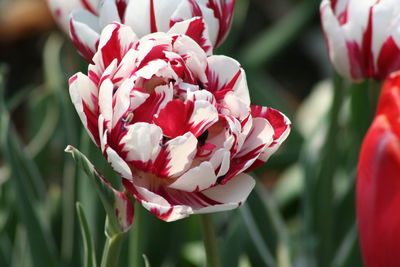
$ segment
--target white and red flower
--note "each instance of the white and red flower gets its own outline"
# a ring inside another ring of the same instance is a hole
[[[51,9],[56,19],[62,26],[66,32],[70,32],[71,39],[78,50],[85,59],[90,62],[97,48],[101,30],[110,23],[115,22],[119,22],[131,27],[138,37],[144,36],[150,33],[159,32],[166,32],[177,22],[196,17],[203,17],[209,29],[208,35],[212,45],[207,49],[212,50],[212,46],[217,47],[224,41],[230,29],[232,22],[233,12],[236,0],[67,0],[48,0]],[[68,20],[71,13],[71,21]]]
[[[202,47],[209,45],[202,17],[176,23],[167,33],[153,33],[139,39],[130,27],[116,23],[108,25],[101,34],[98,51],[95,55],[86,75],[79,73],[70,78],[70,94],[76,110],[94,142],[98,145],[114,170],[123,177],[123,185],[144,207],[163,220],[170,221],[180,219],[195,213],[203,213],[233,209],[239,206],[244,202],[256,183],[246,172],[267,161],[289,134],[290,122],[282,113],[271,108],[251,106],[245,74],[238,62],[226,56],[208,56]]]
[[[59,25],[64,31],[64,32],[69,33],[69,26],[70,16],[73,11],[83,9],[88,11],[94,14],[97,13],[97,8],[101,0],[47,0],[48,5],[56,21]]]
[[[400,69],[400,0],[323,0],[320,8],[322,27],[324,31],[330,58],[337,71],[342,75],[356,82],[371,78],[378,80],[383,80],[392,72]]]

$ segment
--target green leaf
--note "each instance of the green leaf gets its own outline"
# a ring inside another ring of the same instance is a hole
[[[247,230],[258,255],[261,259],[264,266],[276,266],[276,262],[273,257],[271,252],[267,245],[263,239],[262,235],[253,215],[247,203],[240,207],[239,210]]]
[[[78,201],[76,204],[76,208],[79,219],[81,229],[84,243],[84,266],[87,267],[95,267],[97,266],[96,261],[95,249],[94,248],[93,239],[91,235],[87,220],[83,209],[80,203]]]
[[[246,244],[249,240],[248,235],[243,229],[245,227],[243,222],[238,215],[239,215],[238,211],[234,211],[235,216],[229,220],[229,228],[226,234],[222,239],[220,243],[221,263],[223,267],[229,267],[238,266],[241,255],[244,248]]]
[[[11,242],[8,236],[3,232],[2,233],[0,236],[0,266],[10,266],[11,264],[10,256],[12,253],[12,248],[13,244],[11,244]]]
[[[145,267],[151,267],[150,263],[146,255],[144,253],[142,256],[145,263]]]
[[[362,265],[358,246],[358,240],[357,225],[354,223],[343,240],[337,251],[331,266],[334,267],[343,267],[360,266]]]
[[[32,267],[31,256],[30,254],[29,256],[29,251],[28,247],[29,243],[27,243],[27,236],[26,231],[24,227],[20,225],[18,225],[16,235],[14,242],[12,256],[12,261],[11,266],[14,267],[18,267],[22,266],[27,267]]]
[[[131,225],[133,218],[133,205],[130,199],[120,192],[114,189],[111,185],[83,154],[78,150],[72,146],[68,146],[65,151],[72,154],[73,157],[78,166],[84,170],[86,174],[90,177],[97,192],[107,213],[108,217],[106,230],[106,234],[110,237],[128,231]]]

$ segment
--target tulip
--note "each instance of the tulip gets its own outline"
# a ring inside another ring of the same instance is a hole
[[[58,25],[62,28],[65,33],[69,33],[69,24],[70,16],[73,11],[78,10],[84,9],[93,14],[97,14],[97,7],[100,1],[101,0],[67,0],[69,1],[61,0],[47,0],[48,5]]]
[[[384,0],[380,1],[374,0],[323,0],[320,7],[321,19],[322,26],[327,44],[329,56],[338,73],[354,82],[358,82],[368,79],[383,80],[391,73],[400,69],[400,0]]]
[[[151,33],[158,32],[166,32],[176,23],[188,19],[199,16],[203,17],[209,29],[208,37],[211,41],[212,46],[207,48],[207,52],[211,52],[213,46],[217,47],[226,39],[232,23],[233,12],[236,0],[102,0],[79,0],[70,1],[60,0],[48,0],[51,9],[56,19],[66,32],[70,32],[70,36],[74,44],[82,56],[90,63],[97,48],[101,30],[110,23],[117,22],[130,26],[139,38]],[[71,20],[68,19],[71,13]]]
[[[357,180],[357,215],[362,253],[366,267],[377,267],[381,266],[390,267],[396,267],[400,265],[400,255],[398,251],[400,243],[400,162],[400,73],[398,72],[391,75],[385,83],[383,87],[378,106],[377,113],[371,126],[363,142],[359,160]]]
[[[233,209],[243,204],[256,182],[245,173],[266,162],[290,133],[290,122],[284,115],[275,109],[251,105],[245,74],[238,62],[226,56],[208,56],[203,48],[210,45],[204,20],[200,17],[176,23],[167,33],[153,33],[139,39],[130,27],[116,23],[108,25],[101,34],[98,49],[88,70],[88,75],[79,73],[70,78],[70,93],[72,101],[87,131],[115,171],[121,176],[124,187],[140,203],[157,217],[166,221],[178,220],[193,214],[206,213]]]

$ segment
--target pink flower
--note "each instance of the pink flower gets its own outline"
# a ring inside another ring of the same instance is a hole
[[[138,37],[144,36],[150,33],[159,32],[166,32],[177,22],[199,16],[203,17],[209,29],[209,37],[212,45],[208,48],[210,52],[213,46],[217,47],[224,41],[230,29],[232,22],[233,12],[236,0],[106,0],[102,1],[98,0],[47,0],[55,17],[67,33],[70,29],[70,35],[73,42],[80,53],[90,63],[97,47],[101,30],[110,23],[115,22],[123,23],[131,27]],[[72,11],[71,20],[67,19]]]
[[[93,140],[100,148],[112,167],[123,177],[123,185],[144,207],[163,220],[171,221],[183,218],[195,213],[204,213],[234,209],[244,202],[254,186],[254,180],[245,173],[267,161],[289,134],[291,124],[286,117],[278,111],[271,108],[251,106],[245,74],[238,62],[226,56],[208,56],[200,45],[209,46],[202,17],[177,23],[166,33],[154,33],[138,39],[130,27],[116,23],[107,26],[101,34],[98,51],[93,58],[94,64],[89,66],[88,75],[78,73],[70,79],[70,95],[81,119]]]
[[[356,82],[371,78],[378,80],[383,80],[392,72],[400,69],[400,0],[394,0],[323,0],[320,8],[322,27],[324,31],[330,58],[337,71],[343,76],[348,78]]]
[[[358,164],[357,179],[357,218],[358,222],[362,255],[363,255],[365,267],[375,267],[380,266],[391,267],[395,267],[399,266],[400,260],[400,255],[398,252],[400,245],[400,175],[400,93],[400,72],[396,72],[385,81],[379,101],[377,113],[371,126],[363,142]]]

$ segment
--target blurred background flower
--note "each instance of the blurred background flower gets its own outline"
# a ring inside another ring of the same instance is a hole
[[[383,80],[392,72],[400,69],[399,51],[400,42],[399,35],[400,28],[399,19],[400,1],[396,0],[376,1],[348,0],[323,0],[320,8],[322,25],[327,43],[329,55],[333,64],[338,72],[345,77],[355,82],[359,82],[370,78],[378,80]]]
[[[199,16],[203,17],[208,27],[208,34],[212,45],[218,47],[226,38],[230,30],[236,0],[172,0],[168,1],[158,0],[153,0],[149,1],[145,0],[107,0],[103,1],[95,0],[90,1],[84,0],[65,1],[61,0],[48,0],[49,5],[55,18],[62,27],[66,33],[71,35],[72,41],[83,57],[90,63],[97,48],[100,34],[103,28],[110,23],[117,22],[129,25],[139,37],[152,33],[160,31],[165,32],[177,22],[194,17]]]

